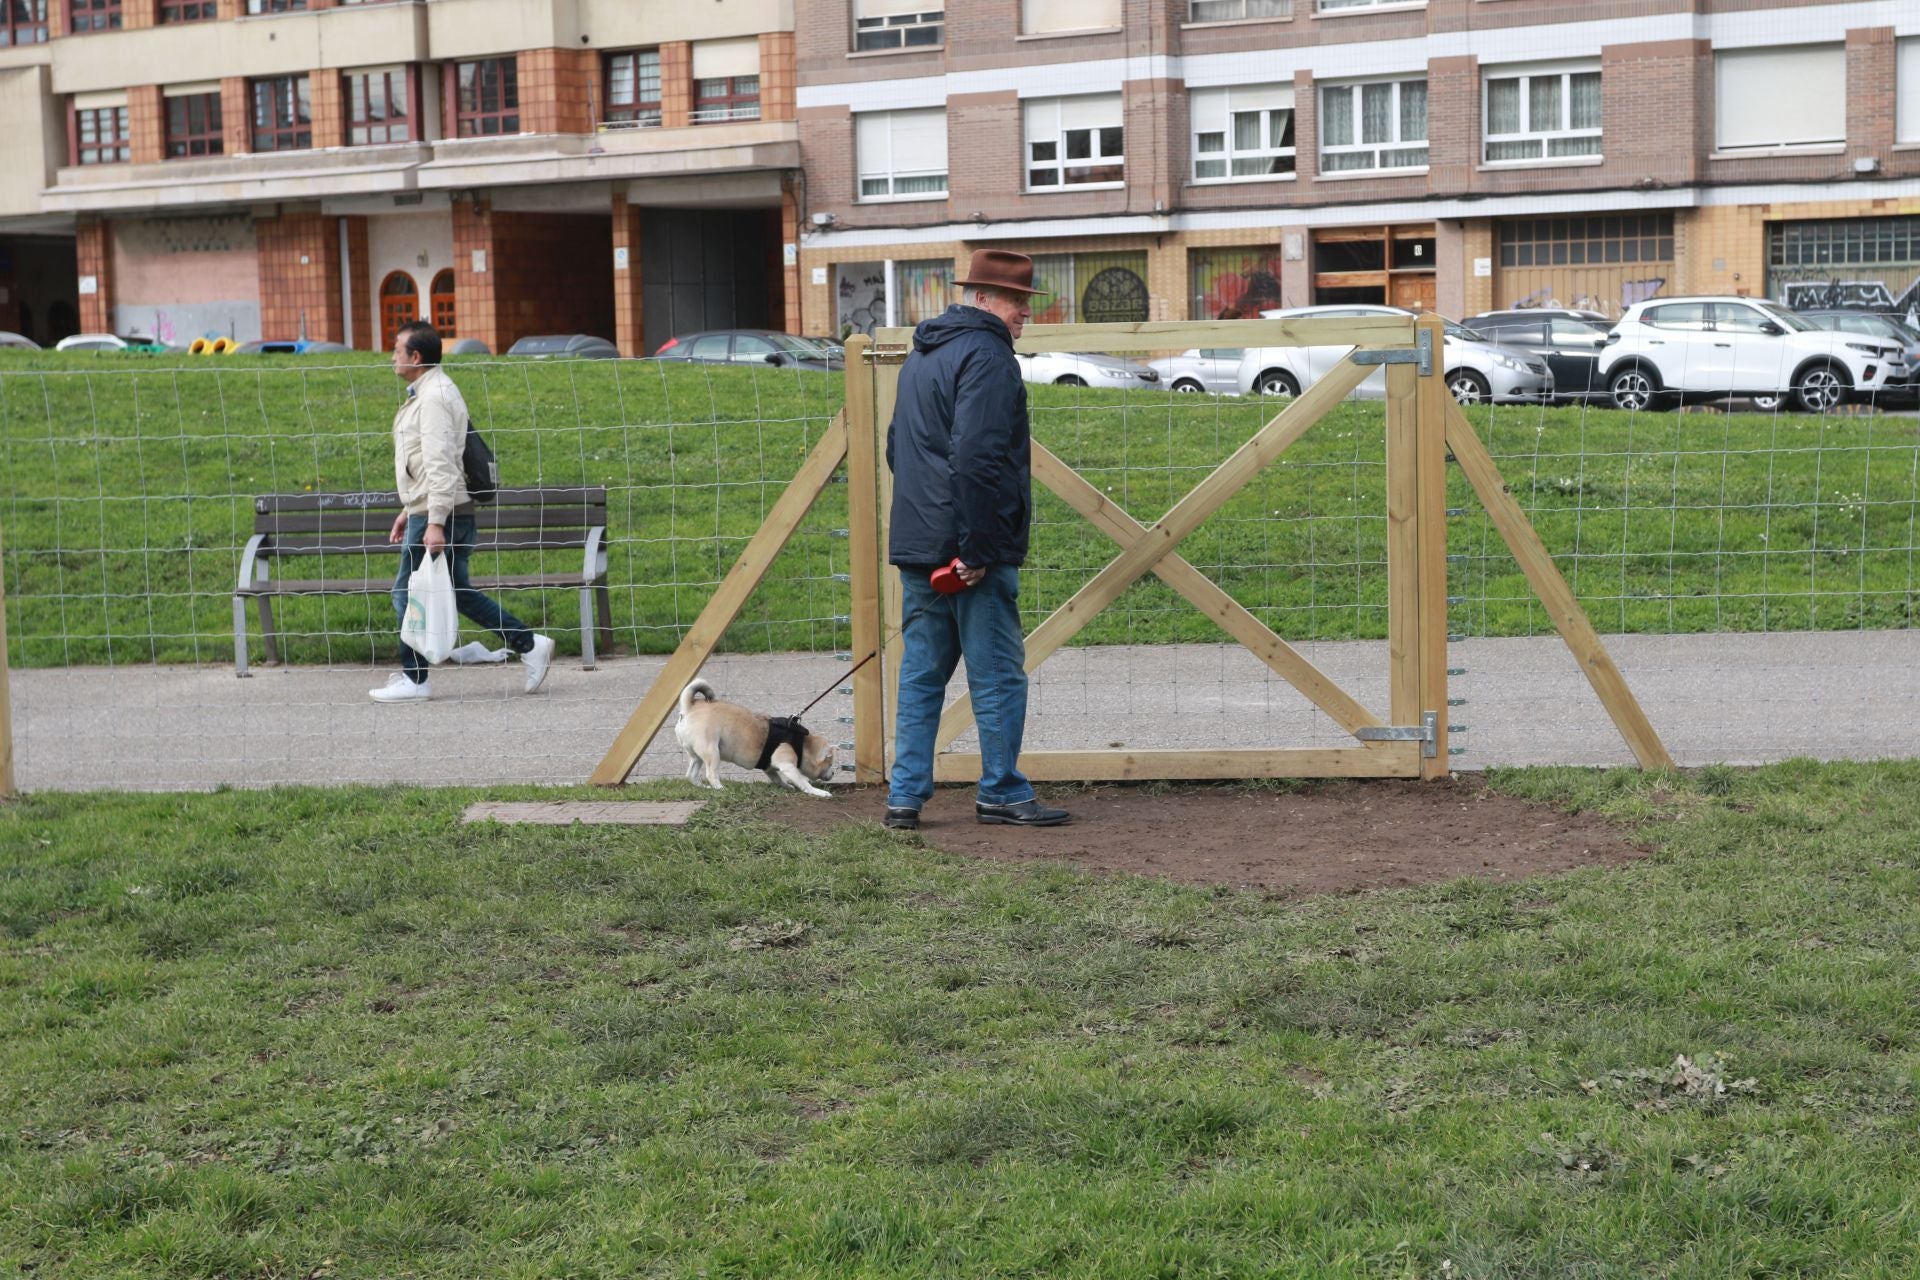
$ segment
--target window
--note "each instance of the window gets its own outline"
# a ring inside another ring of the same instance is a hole
[[[383,350],[392,350],[400,328],[420,318],[417,285],[406,271],[394,271],[383,280],[379,293]]]
[[[192,158],[222,155],[224,150],[221,97],[217,89],[198,92],[166,96],[166,159]]]
[[[1290,85],[1195,89],[1189,98],[1194,131],[1193,177],[1196,182],[1230,181],[1289,175],[1295,173],[1294,90]]]
[[[405,142],[415,139],[408,74],[406,67],[389,67],[348,73],[344,76],[347,107],[347,145],[370,145]]]
[[[435,275],[430,287],[431,322],[445,340],[456,336],[456,306],[454,273],[449,269],[443,269]]]
[[[863,113],[856,117],[856,148],[860,200],[918,199],[946,195],[948,187],[946,116],[943,108],[925,110]]]
[[[1194,23],[1259,19],[1290,19],[1293,15],[1293,0],[1190,0],[1189,20]]]
[[[158,11],[158,22],[162,25],[170,25],[217,19],[217,0],[161,0]]]
[[[249,15],[304,11],[307,7],[307,0],[248,0],[247,11]]]
[[[516,58],[506,57],[457,64],[457,137],[466,138],[517,134],[520,130]]]
[[[661,100],[661,64],[658,50],[642,50],[607,54],[604,67],[606,94],[604,118],[609,125],[627,128],[654,127],[662,123]]]
[[[78,166],[127,162],[130,158],[130,140],[128,108],[125,104],[89,106],[76,105],[74,112],[72,159]]]
[[[1385,7],[1425,7],[1426,0],[1318,0],[1317,9],[1320,13],[1335,13]]]
[[[854,48],[859,51],[938,46],[944,42],[944,9],[924,0],[856,0],[854,8]]]
[[[1150,314],[1150,296],[1147,286],[1147,253],[1143,250],[1133,251],[1034,255],[1034,284],[1048,295],[1035,298],[1031,323],[1082,323],[1145,322]]]
[[[109,30],[119,30],[122,26],[122,9],[121,0],[68,0],[69,17],[69,31],[76,34]]]
[[[1897,100],[1896,138],[1905,143],[1920,142],[1920,37],[1898,40],[1897,45],[1896,92]]]
[[[1703,331],[1707,329],[1708,303],[1673,303],[1650,308],[1642,314],[1643,322],[1651,327],[1684,331]]]
[[[1320,98],[1320,169],[1322,173],[1361,172],[1425,167],[1428,163],[1427,134],[1427,83],[1423,80],[1324,86]]]
[[[0,0],[0,47],[44,43],[48,37],[47,0]]]
[[[1121,0],[1021,0],[1023,34],[1036,34],[1120,28],[1123,24]]]
[[[1714,303],[1713,308],[1713,326],[1716,331],[1723,332],[1758,334],[1767,332],[1766,326],[1771,323],[1770,319],[1754,308],[1740,304],[1724,303]]]
[[[1586,67],[1492,72],[1485,79],[1484,114],[1484,160],[1491,163],[1597,156],[1601,155],[1601,77],[1598,68]]]
[[[1198,249],[1189,251],[1189,315],[1195,319],[1229,319],[1258,317],[1262,311],[1281,307],[1282,255],[1278,245],[1249,248]]]
[[[1844,143],[1846,135],[1846,62],[1844,45],[1770,48],[1717,52],[1715,62],[1715,91],[1718,150],[1730,151]]]
[[[695,107],[691,117],[694,124],[741,120],[756,120],[760,118],[759,79],[757,75],[705,78],[696,80]]]
[[[1656,213],[1559,218],[1519,219],[1501,223],[1498,234],[1501,267],[1594,266],[1624,264],[1671,264],[1674,258],[1674,219],[1672,213]]]
[[[251,150],[261,152],[310,148],[311,144],[311,112],[309,79],[305,76],[284,76],[252,81],[250,86],[252,110],[251,119]]]
[[[1074,185],[1120,185],[1124,180],[1123,101],[1118,93],[1085,97],[1028,100],[1024,105],[1028,190],[1048,190]]]

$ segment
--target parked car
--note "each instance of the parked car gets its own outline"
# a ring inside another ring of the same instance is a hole
[[[60,339],[55,347],[55,351],[126,351],[150,353],[166,352],[171,349],[165,344],[158,342],[149,337],[137,335],[116,335],[108,333],[79,333]]]
[[[341,343],[309,339],[268,340],[262,339],[243,343],[233,349],[231,354],[280,355],[336,354],[353,352],[353,348]]]
[[[1878,313],[1836,309],[1832,310],[1802,310],[1797,313],[1822,328],[1895,343],[1900,346],[1907,365],[1906,377],[1889,377],[1888,394],[1900,399],[1920,397],[1920,332],[1901,319]]]
[[[1459,403],[1529,403],[1552,399],[1555,380],[1544,361],[1503,350],[1458,324],[1447,321],[1444,339],[1444,377],[1449,390]],[[1355,348],[1350,344],[1247,349],[1236,374],[1237,390],[1262,394],[1297,396],[1344,359]],[[1405,309],[1374,305],[1324,305],[1261,312],[1264,318],[1358,318],[1368,316],[1412,317]],[[1385,369],[1370,374],[1354,393],[1357,398],[1378,399],[1385,397]]]
[[[41,345],[31,339],[16,333],[5,331],[0,331],[0,350],[6,349],[23,350],[41,350]]]
[[[619,359],[618,348],[611,342],[593,335],[577,334],[533,335],[522,337],[513,343],[506,354],[532,357],[539,359],[562,358]]]
[[[444,353],[448,355],[490,355],[491,351],[487,343],[480,339],[472,337],[454,338],[444,346]]]
[[[1553,375],[1557,401],[1578,401],[1602,398],[1607,391],[1599,373],[1599,353],[1606,344],[1607,322],[1595,323],[1570,312],[1508,311],[1470,318],[1462,324],[1484,339],[1513,353],[1544,360]]]
[[[1631,307],[1613,327],[1601,358],[1610,400],[1619,409],[1647,409],[1677,400],[1694,401],[1740,396],[1764,398],[1781,397],[1808,412],[1827,412],[1853,397],[1870,397],[1884,391],[1891,375],[1907,367],[1894,342],[1824,330],[1779,303],[1735,296],[1651,300]]]
[[[1146,362],[1148,366],[1159,374],[1160,381],[1176,392],[1189,393],[1207,392],[1239,395],[1236,376],[1244,351],[1240,349],[1216,348],[1212,349],[1191,349],[1179,355]]]
[[[844,369],[844,348],[837,351],[817,340],[764,329],[730,329],[687,334],[670,338],[655,354],[655,358],[713,364],[755,365],[822,370]]]
[[[1484,312],[1460,321],[1464,326],[1489,337],[1489,330],[1504,327],[1511,324],[1523,324],[1544,319],[1564,319],[1584,321],[1605,328],[1611,323],[1608,317],[1599,312],[1584,309],[1546,308],[1515,308]]]
[[[1044,352],[1031,354],[1015,353],[1026,382],[1071,386],[1088,386],[1115,389],[1158,389],[1161,376],[1156,370],[1138,361],[1110,355],[1083,353]]]

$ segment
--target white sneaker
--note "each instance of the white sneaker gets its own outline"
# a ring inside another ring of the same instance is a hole
[[[397,672],[392,674],[384,686],[369,691],[369,697],[378,702],[389,703],[431,700],[430,679],[416,684],[403,673]]]
[[[531,694],[539,689],[547,676],[556,645],[552,638],[543,634],[534,635],[532,650],[520,656],[526,668],[525,691]]]

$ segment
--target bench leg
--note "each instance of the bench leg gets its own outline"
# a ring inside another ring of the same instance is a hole
[[[237,679],[249,677],[248,658],[246,603],[244,597],[236,595],[233,600],[235,662]]]
[[[265,660],[270,665],[279,665],[281,661],[276,638],[272,608],[271,598],[265,595],[258,596],[263,641],[265,648]]]
[[[583,663],[583,670],[594,670],[596,666],[595,629],[593,611],[593,591],[591,587],[581,587],[580,592],[580,610],[581,624],[580,629]]]
[[[615,647],[614,634],[611,625],[610,592],[607,584],[603,581],[595,588],[598,607],[597,617],[600,636],[600,647],[610,655]]]

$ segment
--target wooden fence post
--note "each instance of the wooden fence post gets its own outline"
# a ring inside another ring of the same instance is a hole
[[[858,668],[852,676],[855,782],[872,785],[884,780],[884,681],[880,650],[883,643],[878,458],[872,337],[857,333],[846,341],[845,398],[848,437],[847,456],[851,655]]]
[[[1435,715],[1433,754],[1422,758],[1422,778],[1445,779],[1449,774],[1448,659],[1447,479],[1446,412],[1454,404],[1445,379],[1444,320],[1430,313],[1418,320],[1416,342],[1424,334],[1433,354],[1430,371],[1416,376],[1415,410],[1418,489],[1419,673],[1419,711]]]

